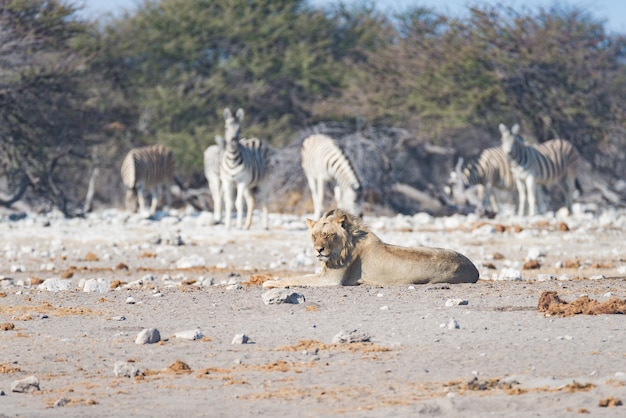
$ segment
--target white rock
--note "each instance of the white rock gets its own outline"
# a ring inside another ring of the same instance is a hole
[[[459,322],[455,319],[450,319],[447,324],[447,328],[451,330],[454,329],[459,329],[460,327]]]
[[[135,304],[136,302],[134,298],[129,296],[126,300],[125,303],[128,304]]]
[[[83,292],[100,293],[105,293],[109,291],[111,283],[108,281],[101,278],[91,279],[85,281],[83,288]]]
[[[445,306],[448,307],[464,305],[468,305],[468,300],[460,299],[449,299],[445,302]]]
[[[357,330],[348,331],[343,330],[333,337],[332,342],[336,344],[352,343],[361,342],[366,342],[370,341],[371,337],[365,332]]]
[[[63,291],[67,291],[71,290],[71,280],[67,280],[58,278],[51,278],[44,280],[44,282],[37,286],[37,290],[43,290],[53,292]]]
[[[294,304],[300,304],[305,302],[305,296],[296,292],[286,289],[272,289],[262,294],[263,301],[266,305],[287,303]]]
[[[137,376],[140,374],[140,371],[135,364],[123,361],[117,361],[114,366],[114,372],[115,376],[122,377],[127,377],[129,378]]]
[[[11,383],[11,391],[19,393],[28,393],[33,392],[37,390],[40,390],[39,381],[37,377],[32,375],[20,380],[16,380]]]
[[[176,262],[176,267],[181,269],[186,268],[202,267],[206,265],[206,259],[197,255],[191,255],[186,257],[183,257]]]
[[[177,332],[175,333],[175,337],[178,339],[191,340],[197,340],[202,339],[204,335],[203,334],[199,329],[195,329],[193,330],[189,330]]]
[[[540,257],[544,257],[546,256],[546,252],[544,248],[535,248],[537,247],[529,249],[529,250],[526,257],[527,260],[536,260]]]
[[[519,270],[512,268],[503,268],[500,272],[495,280],[512,281],[517,281],[522,280],[521,272]]]
[[[155,328],[151,328],[147,329],[144,329],[138,333],[135,342],[137,344],[151,344],[159,342],[161,339],[159,331]]]
[[[232,344],[247,344],[249,340],[249,338],[247,335],[243,334],[236,334],[233,339],[231,343]]]

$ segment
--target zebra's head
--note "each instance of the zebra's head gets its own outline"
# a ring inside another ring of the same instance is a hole
[[[244,112],[242,108],[238,109],[235,115],[232,115],[230,108],[224,108],[225,130],[225,139],[226,143],[230,143],[232,141],[239,141],[240,137],[240,133],[241,123],[244,117]]]
[[[510,155],[516,143],[517,142],[521,142],[521,137],[519,137],[519,130],[520,128],[518,124],[516,124],[509,130],[504,124],[500,124],[499,127],[501,134],[502,151],[503,151],[505,155]]]

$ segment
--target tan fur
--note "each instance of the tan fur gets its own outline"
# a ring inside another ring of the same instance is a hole
[[[316,256],[322,263],[321,274],[286,278],[264,282],[264,287],[355,285],[364,284],[380,286],[406,284],[448,283],[475,283],[478,279],[478,272],[473,263],[462,254],[448,249],[424,247],[409,248],[387,244],[382,241],[363,224],[360,219],[340,209],[327,211],[317,222],[307,219],[307,223],[312,239]]]

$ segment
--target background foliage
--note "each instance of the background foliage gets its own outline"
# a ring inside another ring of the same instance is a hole
[[[304,0],[145,0],[131,13],[94,22],[82,18],[73,2],[53,0],[0,0],[0,203],[8,205],[21,198],[44,208],[56,206],[69,215],[80,212],[90,176],[96,166],[100,171],[95,201],[102,206],[120,205],[122,192],[118,171],[122,156],[132,147],[157,142],[171,147],[177,157],[177,174],[186,187],[203,187],[202,153],[223,131],[222,109],[227,106],[246,109],[243,136],[259,136],[279,151],[300,140],[303,132],[327,122],[340,123],[344,132],[382,132],[386,129],[403,129],[401,145],[362,134],[384,149],[393,149],[391,178],[421,189],[436,190],[457,156],[477,154],[481,148],[498,144],[498,123],[520,123],[527,139],[541,141],[560,136],[573,142],[592,165],[612,182],[624,177],[625,97],[626,90],[625,41],[623,34],[608,34],[602,23],[579,7],[557,6],[524,12],[504,5],[470,7],[466,18],[454,19],[419,6],[392,16],[382,14],[369,2],[352,8],[339,3],[325,10],[311,8]],[[406,159],[427,143],[448,150],[448,166],[417,173]],[[386,135],[388,141],[399,136]]]

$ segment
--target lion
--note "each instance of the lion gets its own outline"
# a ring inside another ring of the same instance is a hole
[[[317,222],[306,219],[317,258],[322,264],[320,274],[312,274],[303,276],[283,278],[264,282],[263,286],[267,288],[297,286],[329,286],[342,285],[346,286],[363,284],[381,286],[408,284],[456,283],[476,283],[479,275],[477,268],[467,257],[455,251],[441,248],[420,247],[412,248],[397,246],[385,243],[365,226],[359,218],[339,209],[327,211]]]

